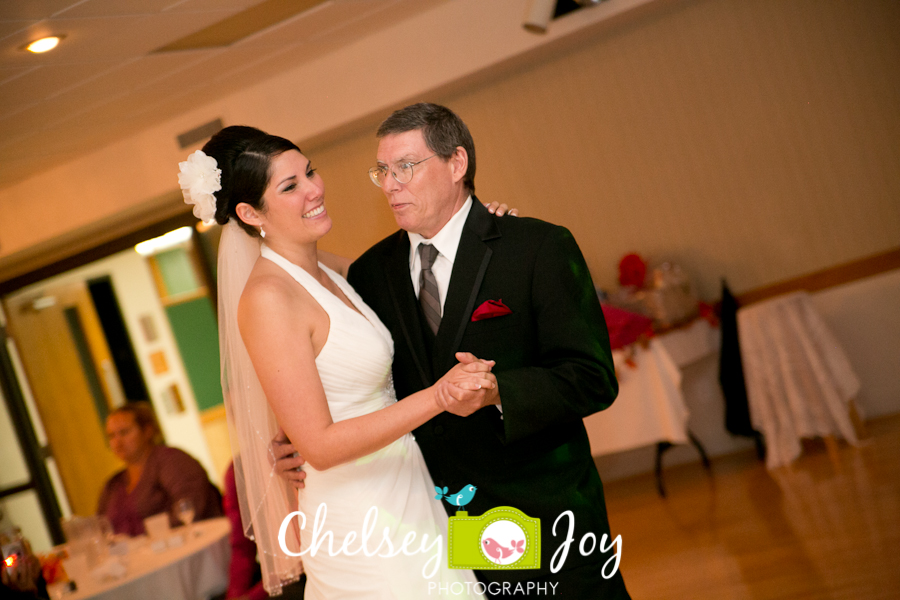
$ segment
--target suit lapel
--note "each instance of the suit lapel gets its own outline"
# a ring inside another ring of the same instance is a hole
[[[387,267],[387,283],[393,306],[405,341],[410,349],[413,360],[422,379],[424,387],[432,385],[434,379],[431,367],[427,360],[427,354],[423,339],[423,334],[419,317],[419,308],[409,271],[409,257],[410,247],[408,235],[401,231]]]
[[[473,204],[464,226],[453,267],[440,327],[437,334],[434,347],[432,364],[434,374],[442,375],[455,364],[455,353],[459,347],[464,332],[473,312],[475,301],[492,254],[492,250],[486,242],[501,236],[487,209],[473,196]]]

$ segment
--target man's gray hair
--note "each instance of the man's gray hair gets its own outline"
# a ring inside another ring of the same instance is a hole
[[[466,125],[455,113],[446,107],[430,103],[417,103],[398,110],[393,113],[381,123],[376,134],[377,138],[404,133],[408,131],[421,130],[427,146],[434,153],[446,160],[452,156],[458,147],[464,148],[468,156],[468,166],[463,182],[470,193],[474,194],[475,189],[474,180],[476,169],[476,160],[474,142]]]

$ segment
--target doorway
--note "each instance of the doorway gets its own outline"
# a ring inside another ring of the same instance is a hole
[[[88,515],[95,513],[99,494],[105,482],[119,467],[118,461],[107,447],[104,430],[105,415],[124,400],[106,340],[86,283],[78,281],[45,286],[38,292],[27,292],[8,299],[6,305],[10,331],[17,343],[24,368],[47,435],[49,448],[55,458],[70,506],[75,514]]]
[[[89,263],[19,288],[3,298],[10,336],[17,342],[24,380],[31,384],[35,409],[30,419],[34,428],[47,432],[44,443],[26,444],[35,455],[54,458],[59,468],[57,497],[76,514],[94,514],[100,492],[108,477],[122,466],[107,448],[103,424],[109,411],[130,400],[149,399],[155,408],[167,444],[182,448],[201,462],[214,483],[218,482],[231,457],[223,411],[205,390],[199,398],[195,361],[183,360],[185,341],[199,336],[218,349],[213,302],[214,288],[205,259],[205,247],[215,243],[216,232],[197,233],[194,229],[180,248],[196,271],[198,292],[182,293],[169,285],[165,295],[159,285],[169,273],[151,256],[139,255],[134,246]],[[218,361],[214,359],[208,362],[205,382],[218,381]],[[205,299],[205,328],[200,331],[196,314]],[[193,360],[205,352],[194,352]]]

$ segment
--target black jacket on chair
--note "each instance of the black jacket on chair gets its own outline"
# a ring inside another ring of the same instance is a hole
[[[393,375],[398,399],[431,385],[457,363],[454,353],[465,350],[480,358],[494,360],[503,414],[491,405],[464,419],[445,412],[413,431],[436,486],[455,491],[470,483],[479,489],[466,509],[472,517],[498,506],[512,506],[541,521],[541,570],[485,570],[477,574],[484,581],[522,581],[549,576],[551,559],[567,535],[569,520],[562,518],[553,537],[553,523],[565,510],[574,512],[575,532],[563,569],[554,578],[578,567],[578,577],[599,569],[611,554],[601,555],[598,542],[609,529],[601,481],[592,458],[582,418],[610,406],[618,392],[605,321],[586,263],[572,235],[566,229],[536,219],[492,216],[475,198],[461,236],[438,333],[434,337],[425,326],[409,273],[409,235],[401,230],[378,243],[350,266],[349,281],[391,331],[395,344]],[[498,300],[511,309],[512,314],[472,322],[472,313],[487,300]],[[584,558],[577,549],[582,536],[590,531],[596,536],[598,550]],[[620,577],[599,584],[609,587],[609,597],[627,597]],[[455,509],[444,503],[451,516]],[[608,596],[599,590],[597,598]]]

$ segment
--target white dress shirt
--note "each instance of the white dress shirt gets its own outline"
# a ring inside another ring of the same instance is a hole
[[[419,296],[419,282],[421,270],[421,261],[418,251],[418,246],[423,243],[435,246],[439,253],[432,267],[432,271],[437,283],[442,314],[446,298],[453,266],[460,241],[463,228],[472,205],[473,200],[471,194],[462,206],[433,238],[427,239],[417,233],[408,233],[410,244],[409,268],[416,296]]]
[[[410,273],[416,296],[419,296],[419,281],[421,270],[421,261],[418,251],[418,246],[423,243],[434,245],[438,250],[439,254],[432,267],[432,271],[435,276],[438,288],[442,314],[452,271],[461,237],[463,228],[471,208],[473,200],[470,194],[463,205],[441,230],[430,240],[416,233],[408,233],[410,244],[410,255],[409,259]],[[496,408],[502,413],[502,406],[497,404]]]

